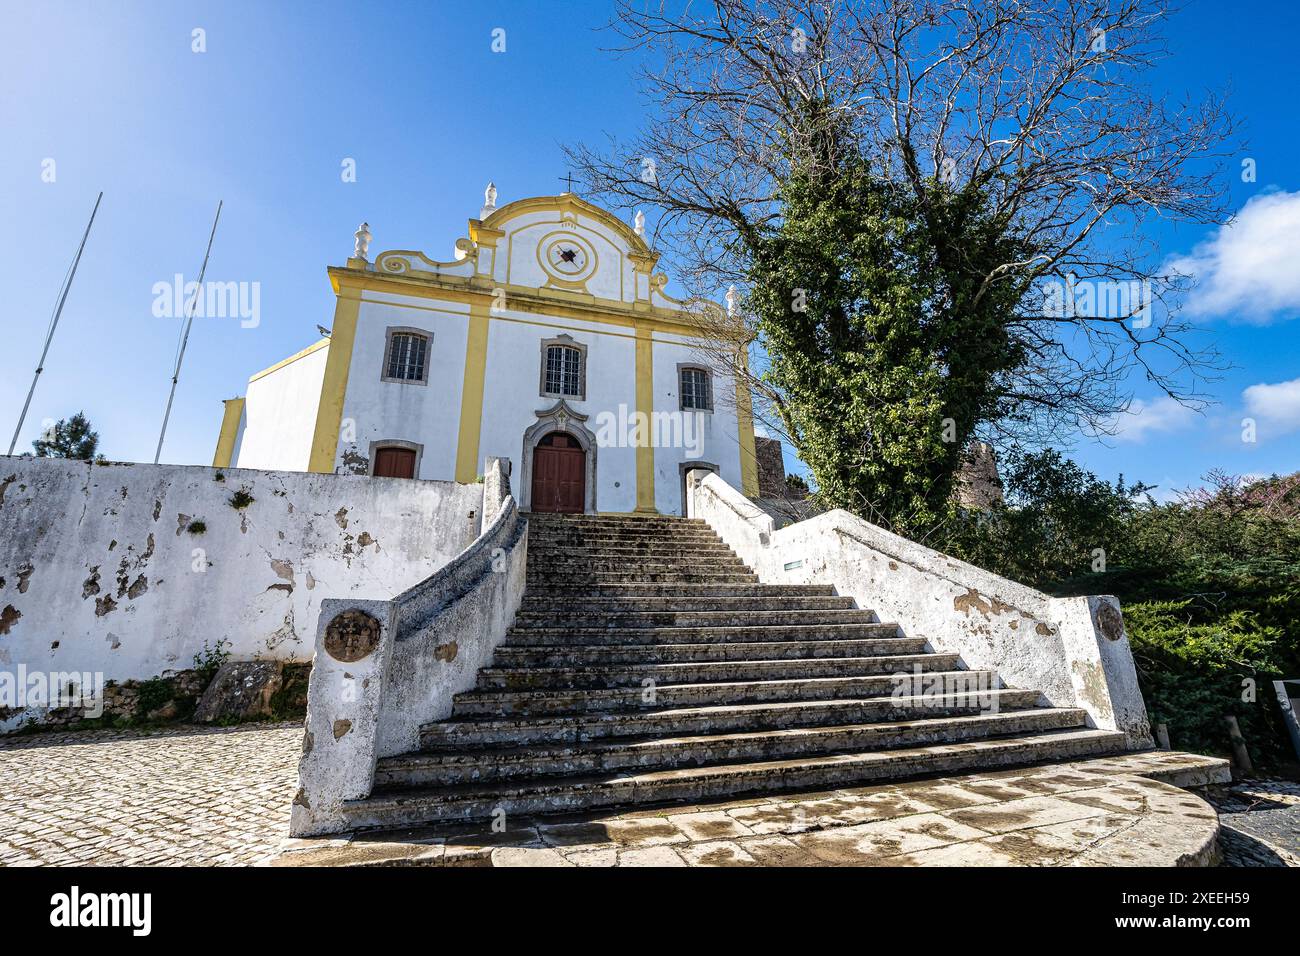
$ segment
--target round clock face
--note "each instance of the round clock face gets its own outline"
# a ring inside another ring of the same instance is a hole
[[[585,269],[587,258],[585,253],[577,244],[569,245],[561,242],[553,245],[549,251],[552,268],[561,273],[575,275],[579,274]]]
[[[578,282],[587,278],[594,269],[594,257],[590,250],[583,244],[566,237],[559,237],[547,244],[542,255],[542,260],[549,272],[559,279]]]

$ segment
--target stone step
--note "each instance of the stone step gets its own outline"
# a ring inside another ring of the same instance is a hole
[[[495,652],[494,662],[504,666],[525,666],[548,667],[569,665],[596,666],[620,663],[630,664],[821,658],[833,659],[877,655],[922,654],[927,647],[924,639],[884,638],[875,640],[775,641],[766,642],[707,644],[601,644],[593,645],[569,644],[526,646],[500,645]]]
[[[530,521],[535,520],[539,525],[588,527],[593,526],[661,526],[675,528],[695,527],[708,528],[708,523],[702,519],[671,515],[562,514],[546,512],[524,512]]]
[[[706,662],[625,664],[608,666],[570,665],[550,667],[528,667],[491,666],[480,669],[476,688],[485,691],[569,690],[584,688],[643,688],[649,680],[659,685],[703,684],[726,681],[789,680],[955,670],[959,668],[959,654],[922,654],[912,655],[877,655],[853,658],[827,658]]]
[[[718,597],[696,596],[687,591],[678,596],[641,597],[618,599],[589,599],[581,602],[581,612],[594,618],[608,614],[622,614],[633,612],[699,611],[748,611],[761,612],[791,610],[838,610],[855,609],[853,598],[827,595],[763,597]],[[518,611],[532,615],[573,613],[576,605],[571,597],[558,598],[544,591],[534,594],[526,591]]]
[[[1036,708],[1027,710],[968,716],[806,728],[780,729],[713,734],[609,739],[582,743],[513,747],[483,747],[452,752],[420,752],[379,760],[374,781],[377,788],[424,787],[551,776],[665,769],[874,751],[1085,727],[1087,712],[1077,709]]]
[[[706,521],[665,516],[632,520],[620,520],[612,518],[595,518],[591,520],[556,520],[540,516],[526,516],[531,528],[548,533],[615,532],[646,532],[653,531],[667,534],[714,533],[713,529]]]
[[[583,546],[579,548],[559,542],[550,542],[541,537],[529,537],[529,554],[543,554],[560,558],[584,558],[593,556],[601,558],[640,557],[657,554],[669,559],[685,558],[697,554],[718,554],[736,556],[734,551],[718,539],[683,542],[678,537],[668,541],[628,541],[598,546]]]
[[[576,599],[623,599],[647,596],[739,597],[753,596],[760,597],[835,595],[835,588],[830,585],[777,585],[747,582],[717,585],[693,585],[687,589],[671,584],[618,584],[599,586],[557,584],[546,588],[547,596],[569,597]]]
[[[728,551],[717,554],[702,554],[697,557],[678,557],[674,555],[652,554],[627,554],[614,558],[603,558],[588,551],[575,550],[568,554],[560,555],[559,551],[545,551],[528,548],[528,567],[542,569],[564,571],[583,571],[592,568],[603,571],[616,571],[622,568],[642,568],[647,571],[683,571],[695,567],[715,568],[734,567],[745,567],[745,563]]]
[[[605,548],[535,548],[529,545],[528,558],[535,566],[593,568],[609,572],[629,564],[673,564],[692,568],[696,564],[745,564],[728,548],[697,548],[689,549],[649,548],[616,550]]]
[[[631,530],[627,531],[559,531],[553,532],[535,529],[530,526],[529,535],[530,546],[535,544],[544,550],[551,548],[628,547],[658,546],[665,547],[690,547],[723,544],[722,540],[710,530],[668,531],[664,532]]]
[[[736,557],[704,558],[699,561],[676,561],[660,558],[629,558],[618,561],[599,561],[591,556],[580,561],[553,561],[544,554],[535,554],[530,551],[528,558],[528,577],[545,576],[553,582],[560,579],[581,579],[592,572],[614,572],[626,575],[661,574],[693,574],[750,574],[749,566]]]
[[[574,515],[557,517],[546,513],[535,514],[525,513],[531,525],[549,530],[566,529],[659,529],[671,532],[681,532],[691,530],[713,530],[705,520],[664,515],[631,517],[627,516]]]
[[[497,715],[440,721],[424,725],[419,733],[422,751],[461,750],[477,746],[570,743],[633,736],[708,734],[841,725],[970,715],[1034,708],[1041,702],[1039,692],[1004,688],[988,691],[979,702],[928,696],[853,698],[816,701],[799,700],[751,704],[672,708],[626,712],[593,713],[564,716],[504,717]]]
[[[510,629],[503,646],[529,646],[561,644],[730,643],[743,643],[892,638],[898,636],[899,627],[896,622],[874,623],[810,624],[786,624],[737,627],[730,626],[631,628],[543,626]]]
[[[500,809],[511,815],[550,814],[595,807],[705,800],[800,788],[831,788],[905,777],[1021,765],[1119,752],[1125,741],[1121,733],[1079,729],[891,750],[630,773],[550,777],[412,789],[378,790],[366,799],[346,802],[343,813],[352,828],[389,827],[458,820],[488,820]]]
[[[657,628],[719,626],[736,627],[786,625],[816,625],[850,623],[874,623],[874,611],[852,608],[799,610],[639,611],[607,612],[598,615],[581,607],[576,607],[567,613],[520,611],[515,620],[515,630],[564,627],[581,628]]]
[[[604,586],[610,584],[670,584],[685,585],[704,584],[757,583],[757,577],[751,573],[736,571],[718,571],[670,570],[649,572],[636,570],[561,572],[535,571],[530,567],[526,574],[526,587],[546,587],[556,584]]]
[[[888,696],[896,692],[909,696],[914,694],[909,680],[891,675],[844,676],[774,680],[730,681],[637,687],[503,691],[472,690],[454,695],[452,714],[456,718],[491,715],[535,715],[584,713],[797,700],[820,700],[853,697]],[[986,671],[933,671],[923,675],[927,679],[938,679],[951,688],[970,688],[970,694],[996,685],[996,676]]]

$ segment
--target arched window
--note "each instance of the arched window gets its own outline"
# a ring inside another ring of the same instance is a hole
[[[680,389],[680,406],[682,410],[713,411],[711,376],[707,369],[699,366],[679,365]]]
[[[430,335],[415,329],[389,328],[387,334],[387,342],[382,380],[399,383],[423,384],[427,383],[427,370]]]
[[[586,347],[566,335],[542,342],[542,369],[540,394],[544,397],[570,398],[580,400],[585,400]]]

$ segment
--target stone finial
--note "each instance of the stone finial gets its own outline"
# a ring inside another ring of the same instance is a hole
[[[354,234],[355,241],[354,254],[354,258],[365,260],[368,254],[368,249],[372,236],[367,222],[363,222]]]
[[[634,230],[637,235],[644,237],[645,231],[645,216],[643,212],[639,210],[635,213],[634,220]]]
[[[480,213],[480,219],[486,219],[496,208],[497,192],[497,188],[493,182],[489,181],[484,193],[484,204]]]
[[[735,317],[737,310],[737,305],[739,297],[734,284],[729,286],[725,298],[727,310],[728,317]]]

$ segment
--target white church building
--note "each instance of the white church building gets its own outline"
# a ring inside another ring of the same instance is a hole
[[[497,208],[492,185],[478,218],[471,218],[451,261],[436,261],[417,251],[393,250],[368,258],[370,232],[366,223],[357,231],[354,257],[327,270],[337,301],[329,336],[250,378],[244,397],[228,399],[213,464],[218,466],[475,482],[489,457],[511,460],[515,493],[523,510],[584,513],[683,513],[686,470],[708,468],[752,498],[759,493],[749,393],[707,360],[696,315],[717,305],[679,300],[665,294],[666,276],[654,270],[659,256],[646,245],[641,214],[635,227],[571,193],[523,199]]]

